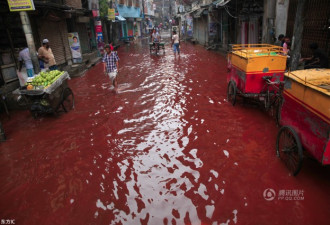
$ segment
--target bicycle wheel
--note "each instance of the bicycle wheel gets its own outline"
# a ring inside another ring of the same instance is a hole
[[[64,89],[62,93],[62,104],[61,102],[64,111],[67,112],[74,108],[74,95],[71,89],[67,87],[67,88]]]
[[[232,81],[231,80],[228,84],[227,91],[227,101],[231,103],[234,106],[236,102],[236,96],[237,92],[235,83]]]
[[[299,138],[297,134],[294,130],[294,129],[288,126],[283,126],[279,131],[276,142],[276,153],[279,158],[284,162],[286,166],[289,170],[292,175],[295,176],[298,174],[301,168],[302,164],[303,157],[302,146]]]

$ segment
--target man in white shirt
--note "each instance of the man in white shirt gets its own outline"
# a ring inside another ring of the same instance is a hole
[[[180,50],[179,46],[180,44],[179,35],[175,32],[177,31],[173,31],[172,42],[172,43],[174,54],[176,57],[176,52],[178,52],[179,57],[180,55]]]
[[[160,39],[161,39],[160,35],[156,29],[153,30],[152,39],[153,44],[159,51],[159,47]]]
[[[20,73],[24,62],[26,69],[28,77],[33,77],[34,75],[33,66],[31,58],[28,47],[24,47],[19,53],[19,55],[18,59],[20,63],[19,67],[19,71]]]

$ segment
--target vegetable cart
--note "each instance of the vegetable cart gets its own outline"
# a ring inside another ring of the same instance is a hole
[[[255,99],[263,103],[266,109],[268,109],[278,101],[280,84],[284,79],[284,74],[286,67],[286,62],[287,56],[284,55],[281,47],[265,44],[234,44],[228,55],[228,67],[227,80],[228,84],[227,89],[227,100],[233,105],[235,105],[237,96],[242,96],[240,97]]]
[[[18,91],[21,96],[20,101],[20,105],[27,106],[35,119],[40,115],[49,114],[55,114],[61,111],[61,108],[65,113],[74,108],[74,96],[72,90],[68,87],[67,80],[70,78],[68,72],[63,72],[56,77],[55,77],[51,84],[48,84],[46,87],[42,86],[34,86],[34,89],[29,90],[24,87],[18,90]]]
[[[323,165],[330,165],[330,86],[330,69],[310,69],[308,70],[301,70],[290,72],[285,74],[286,81],[284,86],[282,103],[280,106],[280,123],[281,127],[278,133],[276,143],[276,151],[277,155],[286,165],[292,175],[297,175],[301,168],[304,153],[310,155]]]

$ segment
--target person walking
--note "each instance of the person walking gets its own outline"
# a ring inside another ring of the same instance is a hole
[[[44,39],[42,42],[42,47],[39,48],[38,53],[38,58],[44,62],[44,63],[48,64],[49,68],[49,70],[57,70],[57,67],[54,55],[50,47],[48,39]]]
[[[179,36],[176,31],[173,31],[172,41],[172,45],[170,46],[173,46],[174,55],[176,56],[176,52],[178,52],[179,57],[180,55],[180,47],[179,49],[180,41]]]
[[[117,77],[119,65],[119,58],[116,52],[111,49],[110,45],[107,44],[105,47],[105,53],[102,62],[103,62],[104,70],[105,75],[108,75],[111,80],[113,86],[114,86],[116,92],[117,88]]]
[[[19,53],[19,55],[18,59],[20,63],[19,66],[19,72],[21,72],[23,64],[23,62],[24,62],[26,69],[28,77],[33,77],[34,75],[34,73],[32,61],[30,54],[29,49],[28,47],[24,47]]]

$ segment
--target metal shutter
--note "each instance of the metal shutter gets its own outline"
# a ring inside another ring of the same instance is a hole
[[[71,53],[69,47],[68,38],[68,34],[66,25],[65,21],[54,22],[54,21],[45,20],[43,21],[39,21],[38,23],[40,38],[41,41],[46,38],[49,40],[50,44],[50,48],[52,49],[57,65],[64,64],[67,60],[72,58]]]
[[[329,57],[330,55],[330,40],[329,36],[330,32],[328,28],[330,19],[330,7],[329,0],[308,0],[305,4],[306,9],[305,14],[303,33],[302,42],[301,55],[304,57],[308,57],[312,55],[312,51],[309,49],[309,45],[313,42],[317,42],[320,48],[326,51]],[[291,0],[289,3],[289,9],[287,23],[287,34],[291,39],[293,35],[294,25],[298,0]]]
[[[80,43],[81,45],[82,53],[86,53],[90,52],[89,45],[89,37],[87,31],[86,24],[84,23],[76,23],[76,27],[79,37]]]

